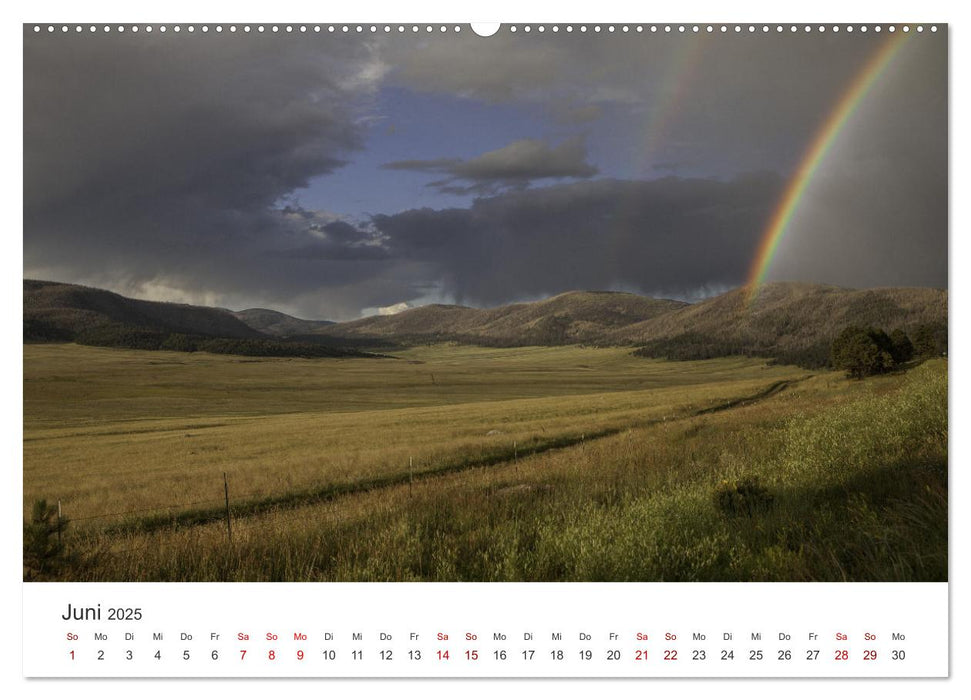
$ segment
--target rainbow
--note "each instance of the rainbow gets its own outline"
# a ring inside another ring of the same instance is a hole
[[[653,167],[657,165],[654,160],[668,136],[670,130],[683,110],[692,85],[698,73],[704,53],[704,38],[700,35],[671,37],[676,43],[673,60],[665,71],[660,87],[655,94],[656,99],[646,133],[644,145],[639,154],[641,173],[649,166]]]
[[[746,282],[745,306],[749,307],[755,299],[767,273],[778,246],[815,172],[850,117],[893,58],[908,36],[902,30],[889,37],[869,59],[847,87],[834,108],[820,127],[802,158],[795,174],[791,179],[773,213],[756,251]]]

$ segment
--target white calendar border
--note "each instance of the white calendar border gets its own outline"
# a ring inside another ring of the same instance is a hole
[[[784,21],[855,22],[928,20],[951,22],[951,124],[971,123],[968,99],[969,46],[967,16],[948,2],[883,0],[878,7],[828,0],[815,0],[804,8],[764,1],[726,3],[710,1],[633,6],[618,0],[599,0],[587,9],[577,5],[568,8],[548,0],[527,5],[513,0],[496,0],[474,6],[454,2],[392,3],[383,0],[339,6],[277,0],[268,9],[266,3],[171,0],[151,6],[91,1],[83,3],[58,1],[4,8],[2,52],[5,88],[13,95],[4,118],[7,140],[2,192],[10,230],[4,239],[3,282],[10,313],[21,297],[22,257],[22,199],[19,137],[22,132],[22,111],[11,107],[22,94],[21,22],[108,19],[130,22],[185,21],[210,21],[222,17],[242,21],[322,19],[328,21],[495,21],[626,21],[642,19],[653,22],[724,21]],[[135,693],[144,698],[167,697],[176,692],[230,693],[242,699],[277,692],[355,693],[365,690],[427,697],[463,695],[474,699],[512,691],[538,692],[541,688],[533,681],[502,681],[471,683],[459,681],[328,681],[325,686],[307,685],[308,681],[264,682],[220,681],[173,681],[146,683],[137,681],[27,682],[21,677],[20,636],[15,627],[21,598],[21,556],[16,537],[4,537],[3,575],[6,629],[2,654],[5,685],[26,693],[97,693],[99,697],[124,697]],[[690,681],[699,692],[716,692],[729,697],[808,697],[831,692],[878,692],[887,697],[909,697],[927,691],[939,696],[956,694],[959,680],[969,677],[960,664],[952,664],[952,681],[823,681],[804,683],[781,681]],[[22,395],[22,374],[10,368],[21,367],[20,330],[11,322],[3,346],[4,416],[9,427],[2,433],[7,455],[15,455],[8,507],[4,509],[8,532],[20,532]],[[956,468],[951,475],[951,659],[967,659],[969,650],[961,635],[968,631],[964,583],[968,577],[967,558],[957,559],[959,532],[968,532],[968,508],[955,507],[969,497],[965,476]],[[618,697],[640,697],[649,692],[684,692],[683,680],[668,681],[590,681],[543,681],[542,691],[577,697],[606,692]],[[952,200],[952,231],[971,231],[967,208],[954,193],[970,191],[968,132],[952,129]],[[957,275],[950,281],[951,357],[964,359],[968,328],[968,277]],[[952,435],[958,435],[950,449],[952,465],[967,462],[968,446],[954,426],[966,416],[970,384],[962,363],[950,370]],[[951,236],[950,269],[960,270],[970,263],[964,236]],[[955,604],[955,587],[964,591]]]

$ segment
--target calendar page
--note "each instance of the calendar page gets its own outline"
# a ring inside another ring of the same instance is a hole
[[[950,672],[948,427],[949,25],[931,21],[817,22],[503,22],[328,21],[321,6],[319,21],[30,21],[23,23],[23,375],[22,380],[23,676],[44,678],[478,678],[947,678]]]

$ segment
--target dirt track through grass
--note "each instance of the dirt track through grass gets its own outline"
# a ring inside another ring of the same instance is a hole
[[[229,509],[232,518],[243,518],[281,509],[296,508],[332,500],[347,495],[360,494],[413,482],[436,478],[470,469],[509,464],[515,460],[602,439],[635,428],[645,428],[667,422],[666,418],[636,422],[625,428],[611,428],[573,436],[559,437],[489,455],[445,464],[415,472],[394,474],[372,479],[302,491],[280,494],[273,497],[232,502]],[[140,532],[146,533],[164,529],[208,524],[226,518],[226,508],[215,507],[177,512],[134,519],[105,528],[106,535]],[[750,405],[770,397],[803,380],[778,381],[756,394],[671,418],[671,422]]]

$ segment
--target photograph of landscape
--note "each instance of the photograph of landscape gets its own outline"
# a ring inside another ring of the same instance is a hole
[[[226,25],[24,28],[23,435],[24,581],[946,581],[948,577],[948,45],[946,26],[887,25],[867,32],[816,26],[503,25],[494,36],[478,37],[468,25]]]

